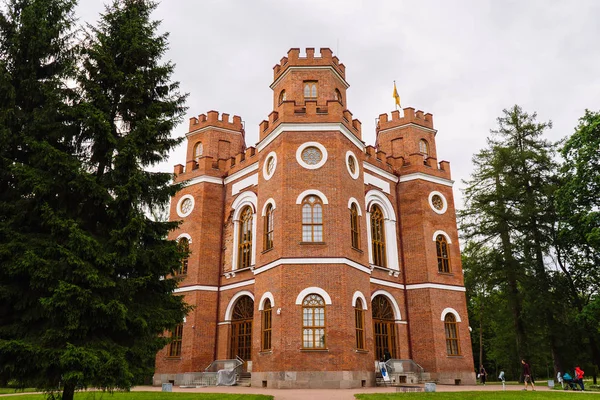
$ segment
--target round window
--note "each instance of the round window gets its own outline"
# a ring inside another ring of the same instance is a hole
[[[352,174],[354,174],[356,171],[356,165],[355,161],[353,157],[349,157],[348,160],[348,166],[351,173]]]
[[[263,176],[265,180],[268,180],[273,176],[277,166],[277,156],[275,152],[270,152],[267,156],[265,161],[263,165]]]
[[[181,217],[185,217],[189,215],[192,211],[194,207],[194,198],[190,195],[189,194],[181,197],[177,204],[176,211],[180,218]]]
[[[444,206],[444,203],[442,199],[439,195],[438,196],[437,194],[432,197],[432,203],[435,209],[440,210],[442,210]]]
[[[181,205],[181,209],[182,213],[187,214],[190,212],[193,206],[192,202],[190,198],[186,198],[182,201]]]
[[[321,152],[318,148],[313,146],[309,146],[304,149],[301,156],[303,161],[307,164],[310,165],[316,165],[322,160],[323,156]]]
[[[448,208],[448,204],[446,199],[444,195],[438,191],[434,191],[429,194],[429,202],[430,206],[435,213],[440,214],[444,214]]]

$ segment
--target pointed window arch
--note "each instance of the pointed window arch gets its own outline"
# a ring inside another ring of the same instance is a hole
[[[279,104],[280,104],[285,101],[286,101],[286,91],[284,90],[282,90],[279,95]]]
[[[436,238],[436,247],[438,266],[438,271],[444,273],[450,273],[450,267],[448,249],[448,244],[447,240],[445,236],[440,233]]]
[[[445,334],[446,338],[447,354],[450,356],[455,356],[460,355],[460,346],[458,336],[458,327],[456,318],[453,313],[447,313],[444,319]]]
[[[238,356],[246,361],[251,360],[252,336],[252,326],[254,306],[254,302],[252,298],[248,296],[241,296],[237,301],[232,312],[231,327],[230,356],[232,359]]]
[[[269,250],[273,248],[274,228],[274,211],[273,204],[269,203],[266,208],[264,219],[264,250]]]
[[[340,90],[336,88],[334,92],[334,99],[338,101],[343,105],[343,100]]]
[[[359,217],[358,206],[353,202],[350,208],[350,215],[351,237],[351,243],[352,247],[356,249],[360,249],[360,236]]]
[[[356,342],[356,350],[365,350],[365,345],[364,322],[364,313],[365,313],[362,301],[360,298],[356,299],[355,312],[355,320]]]
[[[263,311],[261,311],[262,315],[262,324],[261,331],[262,329],[261,342],[261,351],[267,351],[271,350],[272,326],[272,305],[271,300],[267,298],[264,303]]]
[[[302,202],[302,242],[323,242],[323,220],[322,201],[317,195],[308,195]]]
[[[320,295],[312,293],[306,296],[302,302],[303,314],[303,349],[322,349],[326,348],[325,323],[326,319],[325,310],[325,301]]]
[[[187,274],[188,269],[189,249],[189,239],[186,237],[181,237],[178,242],[178,247],[181,252],[185,253],[184,259],[183,257],[179,268],[176,272],[175,275],[183,275]]]
[[[426,156],[430,155],[429,154],[429,146],[428,142],[424,139],[421,139],[419,142],[419,152]]]
[[[304,95],[305,99],[316,99],[317,97],[317,82],[315,81],[308,81],[304,82]]]
[[[386,245],[384,223],[384,216],[382,210],[376,205],[374,205],[371,210],[371,236],[373,260],[373,264],[378,266],[385,267],[387,266],[386,257]]]
[[[198,161],[197,160],[202,157],[203,153],[203,146],[202,142],[197,142],[194,147],[194,151],[193,152],[194,156],[194,160]]]
[[[372,311],[375,346],[375,352],[376,360],[381,360],[384,356],[387,349],[393,359],[396,357],[396,329],[394,309],[388,298],[383,295],[376,295],[372,301]]]
[[[252,234],[253,212],[251,206],[246,206],[241,213],[239,234],[238,247],[238,269],[250,267],[252,259]]]

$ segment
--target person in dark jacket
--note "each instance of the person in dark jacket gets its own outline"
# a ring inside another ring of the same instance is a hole
[[[524,383],[525,387],[524,387],[523,391],[527,391],[528,383],[531,383],[532,389],[532,391],[535,391],[535,387],[533,381],[531,377],[531,371],[530,366],[524,359],[520,362],[522,362],[523,375],[524,379]]]
[[[485,369],[483,365],[480,365],[479,376],[480,374],[480,380],[481,384],[485,385],[486,383],[486,378],[487,374]]]

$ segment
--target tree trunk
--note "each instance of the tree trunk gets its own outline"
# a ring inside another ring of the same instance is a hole
[[[73,400],[74,396],[75,389],[75,385],[73,384],[65,384],[63,391],[62,398],[62,400]]]

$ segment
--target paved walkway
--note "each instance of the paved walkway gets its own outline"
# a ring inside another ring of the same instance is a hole
[[[173,391],[180,392],[225,393],[252,394],[262,394],[274,396],[275,400],[328,400],[332,399],[339,400],[355,400],[354,394],[365,393],[392,393],[396,392],[396,387],[375,387],[355,389],[272,389],[245,387],[234,386],[231,387],[180,388],[174,386]],[[450,385],[437,385],[436,391],[441,392],[476,391],[495,391],[502,390],[502,385],[488,385],[484,386],[480,385],[472,386],[462,385],[458,386]],[[132,388],[132,391],[161,391],[161,387],[141,386]],[[506,391],[518,391],[524,387],[520,385],[506,385]],[[547,391],[550,389],[546,386],[536,386],[536,391]]]

